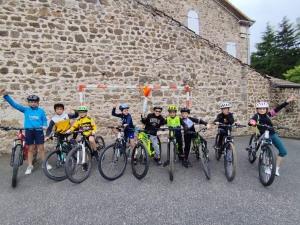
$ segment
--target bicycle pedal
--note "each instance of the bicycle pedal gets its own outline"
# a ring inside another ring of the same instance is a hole
[[[252,150],[248,147],[247,146],[246,151],[250,151]]]

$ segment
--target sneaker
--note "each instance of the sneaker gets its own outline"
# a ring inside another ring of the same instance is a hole
[[[269,175],[271,175],[271,171],[270,167],[266,167],[265,169],[265,173]]]
[[[168,160],[163,163],[163,167],[165,167],[169,165],[170,163],[170,161]]]
[[[52,168],[52,166],[47,163],[46,168],[47,166],[47,170],[53,169]],[[42,168],[44,168],[44,165],[42,163]]]
[[[33,170],[33,166],[28,166],[25,172],[26,176],[27,175],[31,174]]]
[[[88,166],[87,163],[84,163],[82,166],[82,171],[87,171],[88,170]]]
[[[182,163],[182,164],[185,168],[192,167],[192,166],[189,160],[184,160]]]
[[[276,167],[276,171],[275,175],[278,176],[280,176],[279,172],[279,168],[281,167]]]
[[[96,160],[98,161],[99,157],[98,151],[94,151],[93,153]]]
[[[178,158],[180,161],[184,161],[184,157],[182,155],[178,154]]]
[[[160,158],[158,159],[157,160],[157,165],[161,165],[162,163]]]

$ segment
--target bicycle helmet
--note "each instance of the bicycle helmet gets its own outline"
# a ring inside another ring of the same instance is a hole
[[[37,96],[35,95],[29,95],[27,98],[28,101],[34,101],[39,102],[40,100],[41,99]]]
[[[256,108],[269,108],[269,104],[266,102],[259,102],[256,104]]]
[[[180,110],[181,114],[183,112],[188,112],[186,113],[190,114],[190,109],[186,107],[181,108],[181,112]]]
[[[61,103],[57,103],[55,104],[54,105],[54,110],[57,110],[55,109],[60,107],[63,108],[64,111],[64,105]]]
[[[168,107],[168,111],[171,112],[169,111],[173,111],[177,112],[178,111],[178,107],[174,105],[172,105]]]
[[[86,106],[80,106],[76,109],[79,111],[82,111],[87,112],[88,110]]]
[[[220,104],[220,109],[229,108],[231,107],[230,103],[226,102],[224,102]]]
[[[162,109],[162,106],[156,105],[158,106],[154,106],[153,110],[160,109],[162,112],[163,107]]]
[[[119,110],[123,111],[125,109],[129,109],[130,108],[128,104],[122,104],[119,106]]]

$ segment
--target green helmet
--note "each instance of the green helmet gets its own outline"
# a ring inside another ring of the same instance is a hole
[[[171,112],[169,111],[173,111],[177,112],[178,111],[178,107],[174,105],[172,105],[168,107],[168,111]]]
[[[80,106],[76,109],[79,111],[83,111],[87,112],[88,110],[86,106]]]

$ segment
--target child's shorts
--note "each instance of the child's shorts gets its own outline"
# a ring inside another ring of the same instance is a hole
[[[25,141],[26,145],[39,144],[44,144],[44,134],[43,130],[25,130],[25,137],[26,135]]]

